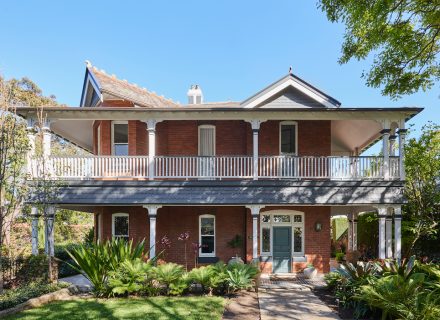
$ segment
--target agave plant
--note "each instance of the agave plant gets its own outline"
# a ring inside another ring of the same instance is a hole
[[[415,256],[411,256],[409,259],[405,259],[401,260],[402,259],[392,260],[385,260],[382,267],[385,276],[390,275],[394,275],[396,274],[404,277],[405,279],[412,275],[415,271],[416,260]]]
[[[380,274],[382,270],[380,266],[373,262],[365,262],[359,261],[355,264],[349,263],[345,263],[341,265],[337,272],[341,274],[344,278],[353,283],[362,284],[368,282],[372,277],[376,277]]]

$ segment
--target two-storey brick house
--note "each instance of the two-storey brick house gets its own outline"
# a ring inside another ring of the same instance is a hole
[[[226,102],[204,103],[200,87],[192,86],[188,92],[188,104],[177,103],[103,72],[87,64],[80,107],[50,107],[44,109],[47,136],[52,132],[90,152],[89,156],[68,157],[48,156],[52,177],[64,181],[53,206],[91,212],[95,217],[96,239],[119,237],[149,241],[152,257],[162,250],[161,237],[168,236],[173,243],[163,259],[184,264],[183,243],[176,239],[183,232],[190,232],[190,241],[200,245],[197,258],[200,263],[210,263],[220,260],[226,261],[237,255],[247,261],[258,260],[264,272],[296,272],[310,262],[322,272],[329,272],[330,248],[330,218],[332,214],[355,214],[367,210],[377,209],[379,213],[379,254],[381,258],[400,255],[400,206],[404,202],[402,191],[404,176],[402,145],[405,135],[405,122],[419,112],[420,108],[343,108],[338,101],[294,75],[289,74],[242,102]],[[363,150],[379,139],[383,140],[383,156],[360,156]],[[19,113],[32,123],[36,116],[33,108],[19,108]],[[354,220],[350,233],[350,249],[356,249],[356,225]],[[398,155],[394,155],[396,135],[400,138]],[[49,155],[50,139],[46,139],[44,147]]]

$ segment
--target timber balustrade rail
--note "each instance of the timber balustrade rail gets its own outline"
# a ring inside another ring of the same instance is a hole
[[[248,179],[256,178],[269,179],[323,179],[346,180],[384,179],[384,158],[371,156],[348,157],[324,156],[259,156],[257,174],[254,178],[254,164],[252,156],[215,156],[211,157],[195,156],[156,156],[150,165],[148,156],[80,156],[64,157],[52,156],[46,162],[48,177],[55,179],[87,179],[126,178],[159,179]],[[390,157],[389,164],[389,175],[391,179],[399,179],[399,157]],[[33,177],[38,177],[39,168],[34,161],[28,173]],[[149,176],[149,165],[154,166],[154,176]]]

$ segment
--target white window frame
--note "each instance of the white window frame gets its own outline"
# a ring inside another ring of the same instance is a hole
[[[201,145],[200,141],[201,143],[200,137],[201,139],[201,129],[205,128],[206,129],[208,128],[213,129],[214,141],[213,148],[214,153],[213,156],[217,155],[216,154],[216,126],[214,125],[199,125],[198,128],[198,155],[201,156]]]
[[[298,154],[298,122],[296,121],[281,121],[279,124],[279,154],[282,155],[293,156],[297,156]],[[295,152],[293,153],[282,153],[281,149],[282,143],[281,145],[282,133],[282,126],[284,125],[295,125]]]
[[[115,238],[122,238],[126,237],[129,238],[130,223],[129,214],[127,213],[113,213],[112,216],[112,237]],[[117,217],[127,217],[128,221],[128,233],[125,237],[125,235],[121,235],[117,236],[115,234],[115,218]]]
[[[215,215],[208,214],[204,214],[199,216],[199,244],[200,248],[199,249],[199,257],[215,257],[216,255],[216,219]],[[211,253],[202,253],[202,241],[201,226],[201,222],[202,218],[212,218],[214,221],[214,236],[213,234],[214,242],[214,251]]]
[[[114,125],[117,124],[126,124],[127,126],[127,148],[129,145],[129,140],[128,133],[129,135],[128,125],[128,121],[112,121],[111,126],[111,147],[112,155],[115,155],[114,150],[115,152],[114,144],[115,146],[114,139]],[[120,144],[122,143],[117,143]]]
[[[281,209],[279,210],[273,210],[261,212],[260,217],[260,255],[268,257],[269,256],[273,256],[273,227],[282,226],[291,226],[291,253],[292,257],[303,257],[305,254],[305,216],[304,212],[293,210],[289,210]],[[294,252],[294,227],[302,227],[302,243],[301,252]],[[262,252],[263,244],[263,228],[269,227],[270,231],[270,252]],[[273,215],[290,215],[290,222],[273,222]],[[295,215],[302,215],[302,222],[294,222],[293,220]],[[270,222],[262,222],[263,215],[270,215]]]

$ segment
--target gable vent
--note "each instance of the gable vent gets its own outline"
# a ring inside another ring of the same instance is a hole
[[[191,85],[191,86],[187,93],[188,99],[188,104],[202,104],[203,102],[203,94],[201,89],[199,85]]]

